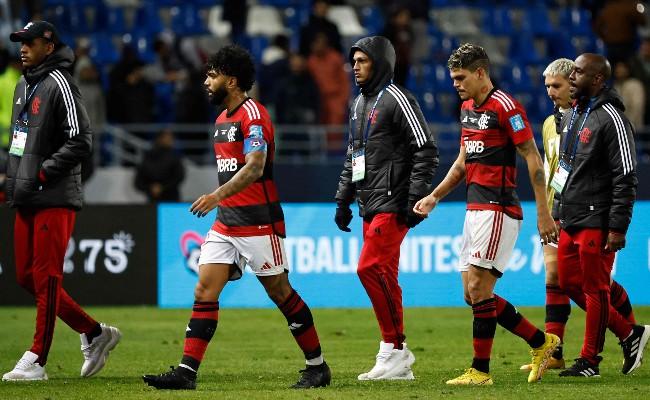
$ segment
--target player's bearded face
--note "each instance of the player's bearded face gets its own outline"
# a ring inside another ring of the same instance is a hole
[[[224,101],[228,94],[226,89],[224,85],[222,85],[213,90],[208,89],[210,103],[214,105],[219,105],[223,104]]]

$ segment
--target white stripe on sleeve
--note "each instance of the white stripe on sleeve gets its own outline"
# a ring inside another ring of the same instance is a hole
[[[611,104],[607,103],[603,107],[608,114],[612,117],[617,133],[617,135],[622,162],[624,175],[632,171],[633,167],[632,159],[627,136],[624,124],[618,112]]]
[[[387,87],[388,92],[392,94],[397,101],[406,117],[410,127],[416,139],[418,147],[422,147],[426,142],[427,138],[421,125],[420,124],[414,111],[405,95],[396,86],[391,84]]]
[[[67,113],[67,121],[70,128],[69,137],[73,137],[79,133],[78,121],[76,107],[72,93],[69,84],[63,75],[58,70],[54,70],[49,74],[57,83],[62,94]]]

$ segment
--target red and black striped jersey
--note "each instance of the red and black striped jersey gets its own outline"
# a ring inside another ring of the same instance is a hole
[[[465,147],[466,156],[465,163],[466,168],[467,210],[495,210],[504,212],[513,218],[522,220],[523,214],[516,191],[516,150],[515,146],[533,138],[533,134],[524,109],[514,98],[502,91],[494,89],[481,105],[475,105],[472,99],[463,102],[460,115],[461,125],[461,146]]]
[[[216,119],[213,140],[218,172],[219,185],[226,184],[245,164],[246,154],[252,151],[267,151],[267,157],[262,177],[238,193],[220,202],[215,222],[211,228],[222,234],[232,236],[258,236],[274,234],[285,238],[284,218],[276,187],[273,180],[274,140],[274,129],[268,112],[261,104],[249,98],[229,113],[225,109]]]

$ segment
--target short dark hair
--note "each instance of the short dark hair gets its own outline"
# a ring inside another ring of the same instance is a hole
[[[478,68],[482,68],[489,74],[490,63],[488,55],[483,47],[469,43],[464,43],[451,53],[448,62],[448,67],[450,70],[457,69],[466,69],[472,72],[476,71]]]
[[[222,48],[215,54],[209,57],[206,64],[206,71],[213,70],[224,75],[236,78],[238,87],[244,91],[250,90],[255,82],[255,66],[251,55],[247,50],[237,45],[229,45]]]

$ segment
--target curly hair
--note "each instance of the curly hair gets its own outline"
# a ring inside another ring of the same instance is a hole
[[[448,60],[448,67],[450,70],[459,69],[466,69],[472,72],[476,71],[478,68],[482,68],[489,73],[490,62],[487,53],[483,47],[469,43],[465,43],[453,51]]]
[[[220,74],[237,78],[237,86],[243,91],[247,91],[251,89],[255,81],[255,66],[252,58],[249,52],[245,49],[237,45],[229,45],[222,48],[215,54],[209,57],[206,64],[206,71],[215,71]]]

